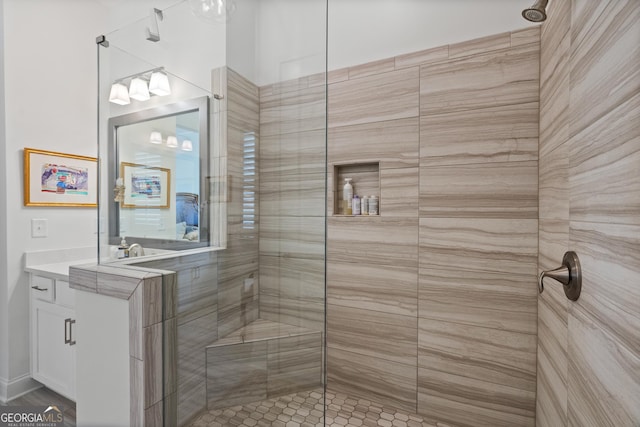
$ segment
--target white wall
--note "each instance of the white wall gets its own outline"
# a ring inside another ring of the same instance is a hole
[[[521,28],[533,25],[521,17],[522,10],[532,4],[532,0],[328,0],[328,69],[333,70],[407,53]],[[256,44],[256,59],[259,70],[254,82],[262,85],[324,71],[325,54],[325,6],[323,0],[263,0],[255,6],[258,10]],[[236,32],[229,34],[229,58],[235,49],[248,45],[247,38],[254,36],[248,33]],[[237,0],[242,5],[250,0]],[[235,68],[243,74],[243,68]]]
[[[5,331],[0,348],[0,359],[4,362],[0,373],[0,386],[9,387],[9,394],[18,393],[29,386],[28,327],[28,279],[23,270],[23,253],[30,251],[95,245],[96,210],[88,208],[64,208],[24,207],[22,189],[23,165],[23,147],[29,147],[92,156],[96,156],[96,103],[94,94],[96,85],[96,28],[101,27],[104,11],[93,2],[66,0],[5,0],[2,24],[4,32],[4,84],[5,126],[2,135],[5,146],[2,158],[4,175],[3,200],[8,205],[0,223],[8,246],[6,254],[0,253],[3,262],[0,298],[1,326]],[[30,223],[32,218],[44,218],[48,220],[49,235],[45,238],[31,238]]]
[[[8,352],[3,350],[8,348],[8,327],[7,292],[8,288],[7,283],[7,259],[8,239],[5,238],[0,241],[0,400],[6,399],[6,384],[8,376]],[[0,55],[0,171],[0,180],[7,183],[6,162],[5,113],[4,78],[4,55]],[[7,186],[3,184],[0,188],[0,233],[4,234],[7,227]],[[4,24],[0,28],[0,52],[4,52]],[[4,23],[4,3],[0,0],[0,23]]]

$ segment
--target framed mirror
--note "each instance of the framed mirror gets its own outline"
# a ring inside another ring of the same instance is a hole
[[[207,96],[109,118],[108,183],[114,188],[109,207],[109,244],[118,245],[124,235],[129,244],[138,243],[145,247],[158,249],[179,250],[209,246],[209,207],[206,184],[209,173],[209,100]]]

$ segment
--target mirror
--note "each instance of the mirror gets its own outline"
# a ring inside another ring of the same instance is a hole
[[[109,243],[116,246],[124,235],[129,243],[139,243],[144,247],[173,250],[188,249],[209,245],[209,218],[206,181],[208,175],[209,101],[207,96],[190,100],[109,118],[109,142],[108,183],[115,188],[109,210]]]

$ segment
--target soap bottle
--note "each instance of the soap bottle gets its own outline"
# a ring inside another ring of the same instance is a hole
[[[119,259],[122,258],[128,258],[129,256],[129,246],[126,241],[126,239],[123,235],[119,248],[118,246],[117,256]]]
[[[353,187],[351,184],[352,178],[345,178],[345,183],[343,189],[343,210],[344,215],[352,215],[353,191]]]
[[[361,215],[369,215],[368,209],[369,210],[368,202],[368,198],[366,195],[361,198]]]
[[[353,200],[352,207],[353,211],[353,215],[360,215],[361,213],[361,201],[358,195],[354,195]]]
[[[379,213],[378,201],[378,197],[374,195],[371,195],[368,200],[369,206],[369,215],[378,215]]]

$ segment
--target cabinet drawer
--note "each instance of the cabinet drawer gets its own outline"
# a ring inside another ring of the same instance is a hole
[[[57,304],[71,308],[75,308],[75,290],[71,289],[68,282],[60,280],[55,280],[55,300],[56,304]]]
[[[44,277],[35,275],[32,275],[31,279],[31,283],[32,295],[37,299],[50,302],[54,301],[55,292],[54,287],[54,280],[49,278]]]

